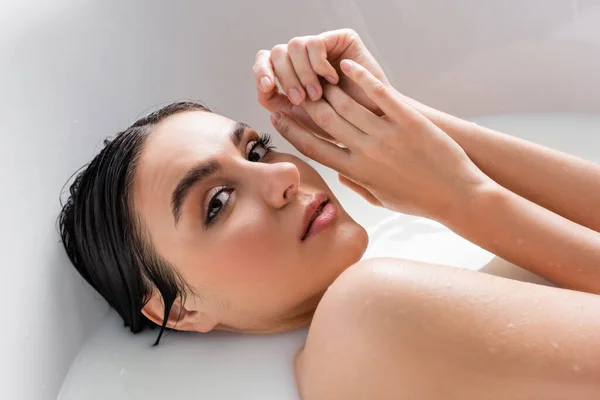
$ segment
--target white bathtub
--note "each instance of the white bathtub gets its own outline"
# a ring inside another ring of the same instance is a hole
[[[391,0],[217,1],[171,1],[11,0],[0,5],[0,166],[1,208],[0,250],[4,279],[0,294],[5,310],[4,328],[0,340],[0,398],[26,400],[55,399],[72,364],[61,399],[97,399],[163,398],[177,387],[185,394],[211,398],[295,399],[289,357],[302,342],[304,332],[244,341],[221,334],[208,337],[172,334],[156,349],[148,349],[153,332],[137,336],[128,335],[100,298],[78,277],[63,253],[54,223],[59,210],[58,195],[67,178],[99,149],[103,138],[129,125],[141,112],[173,100],[202,99],[218,111],[262,130],[270,130],[267,115],[256,103],[251,68],[255,52],[296,36],[349,26],[359,32],[398,89],[429,104],[469,118],[506,113],[579,113],[557,119],[520,116],[508,121],[482,118],[478,121],[599,161],[598,120],[591,115],[600,113],[600,0]],[[404,242],[397,254],[471,268],[481,268],[492,256],[464,242],[432,223],[375,210],[364,212],[364,203],[334,183],[349,211],[373,231],[371,254],[388,253],[391,243]],[[424,243],[437,251],[424,252]]]

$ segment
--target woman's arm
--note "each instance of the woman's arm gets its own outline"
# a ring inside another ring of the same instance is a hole
[[[589,161],[474,124],[431,108],[404,96],[405,101],[415,108],[442,129],[458,143],[481,170],[506,189],[496,187],[481,192],[463,210],[446,221],[449,227],[466,238],[513,263],[521,266],[563,287],[600,294],[600,234],[600,172],[600,166]]]
[[[600,166],[589,161],[477,125],[433,109],[403,95],[404,100],[424,115],[450,136],[462,147],[477,166],[487,175],[504,187],[531,201],[581,225],[600,232]]]
[[[473,192],[463,204],[461,208],[440,218],[448,227],[469,240],[501,257],[565,288],[600,294],[600,234],[550,211],[496,184],[492,183]]]

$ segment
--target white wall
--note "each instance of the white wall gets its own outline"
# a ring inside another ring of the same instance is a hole
[[[71,268],[58,241],[55,219],[59,210],[58,195],[65,180],[98,150],[103,138],[125,127],[146,109],[177,99],[202,99],[225,114],[268,130],[266,114],[256,105],[251,70],[254,52],[295,36],[340,27],[351,27],[359,31],[401,91],[449,111],[467,116],[512,111],[569,111],[600,112],[600,2],[595,0],[342,0],[170,1],[148,0],[125,1],[107,0],[3,0],[0,5],[0,259],[3,273],[0,294],[4,323],[0,341],[0,399],[53,399],[78,348],[106,312],[106,306],[92,293]]]

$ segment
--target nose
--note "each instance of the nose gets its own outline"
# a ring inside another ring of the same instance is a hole
[[[298,169],[293,163],[287,162],[278,162],[280,163],[264,164],[265,172],[260,179],[265,180],[258,184],[263,188],[265,201],[274,208],[282,208],[292,201],[295,197],[298,191],[300,178]]]

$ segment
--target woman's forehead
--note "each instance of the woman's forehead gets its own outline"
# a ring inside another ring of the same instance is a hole
[[[186,173],[197,164],[212,159],[221,159],[237,151],[232,144],[230,133],[235,122],[220,115],[202,111],[194,111],[173,115],[160,122],[149,136],[147,143],[142,154],[136,177],[136,189],[145,192],[160,193],[171,190]]]
[[[217,146],[221,143],[229,140],[228,136],[235,122],[228,118],[214,113],[203,111],[192,111],[180,113],[167,117],[156,126],[151,136],[150,141],[158,141],[161,145],[172,144],[178,144],[190,146],[199,142],[203,142],[207,145],[211,144]]]

